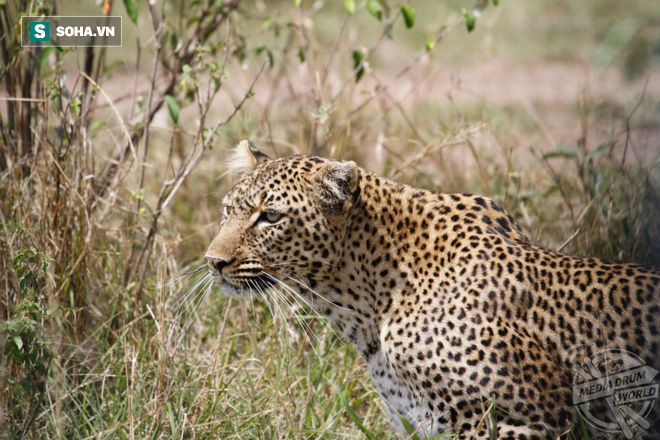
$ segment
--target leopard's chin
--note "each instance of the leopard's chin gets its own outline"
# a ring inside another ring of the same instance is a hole
[[[257,293],[255,289],[251,289],[246,285],[242,285],[244,286],[234,284],[220,274],[214,273],[213,278],[215,283],[220,289],[221,293],[229,297],[241,299],[248,299],[256,297]]]
[[[241,299],[248,299],[256,296],[256,292],[246,287],[241,286],[237,286],[233,284],[228,281],[224,279],[218,282],[216,279],[216,284],[218,284],[222,293],[226,296]]]

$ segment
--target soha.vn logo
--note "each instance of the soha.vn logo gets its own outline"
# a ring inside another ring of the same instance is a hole
[[[53,44],[59,47],[122,47],[122,16],[21,16],[21,45],[25,47],[43,47]]]
[[[105,37],[111,37],[115,36],[115,28],[111,26],[56,26],[55,33],[58,37]],[[30,26],[29,41],[50,41],[51,39],[50,27],[51,23],[49,22],[31,22]]]

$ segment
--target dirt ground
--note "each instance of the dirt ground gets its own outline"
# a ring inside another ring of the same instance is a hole
[[[612,136],[613,118],[624,118],[631,114],[640,100],[652,117],[660,115],[660,69],[654,69],[632,82],[627,81],[621,71],[614,67],[603,70],[591,68],[584,63],[551,61],[526,65],[499,56],[485,61],[462,67],[440,66],[429,60],[423,60],[407,75],[395,81],[393,74],[378,72],[378,79],[383,84],[389,84],[388,94],[408,112],[414,113],[419,108],[441,109],[450,108],[455,112],[473,113],[475,109],[482,112],[502,113],[513,131],[512,135],[526,137],[522,142],[535,143],[543,151],[550,151],[560,143],[573,144],[582,134],[578,119],[578,103],[586,99],[588,107],[603,108],[603,113],[596,118],[598,123],[589,125],[589,142],[593,148]],[[286,87],[275,83],[274,74],[266,72],[255,85],[255,94],[246,108],[246,112],[262,112],[270,105],[270,114],[277,120],[277,112],[292,106],[296,101],[303,100],[311,109],[315,75],[301,68],[294,72],[288,72],[289,83]],[[236,67],[215,99],[209,122],[224,118],[242,97],[251,79],[251,72]],[[657,122],[641,120],[634,124],[632,143],[634,154],[628,156],[629,160],[645,161],[657,159],[660,154],[660,129]],[[101,85],[123,115],[128,115],[131,94],[127,84],[133,84],[133,74],[118,72]],[[355,106],[362,102],[376,83],[368,77],[355,88],[352,97]],[[194,108],[183,109],[183,129],[196,130],[193,119]],[[142,72],[138,79],[137,95],[147,96],[148,73]],[[171,125],[167,112],[164,108],[154,121],[153,126],[159,127]],[[342,79],[330,76],[326,93],[330,95],[341,87]],[[375,99],[370,108],[378,113],[381,104]]]

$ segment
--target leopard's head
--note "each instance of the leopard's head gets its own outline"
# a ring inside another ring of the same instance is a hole
[[[228,296],[246,297],[265,292],[270,286],[283,282],[291,286],[297,283],[313,283],[329,280],[333,272],[339,269],[343,251],[347,217],[359,194],[358,183],[360,170],[354,162],[345,162],[317,157],[296,155],[272,160],[242,140],[229,162],[229,170],[241,173],[241,177],[223,200],[224,208],[219,232],[208,248],[205,257],[214,280]]]

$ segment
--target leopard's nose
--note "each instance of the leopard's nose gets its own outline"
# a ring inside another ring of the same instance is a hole
[[[222,269],[231,263],[222,258],[206,255],[205,258],[209,263],[209,265],[216,269],[220,274],[222,273]]]

